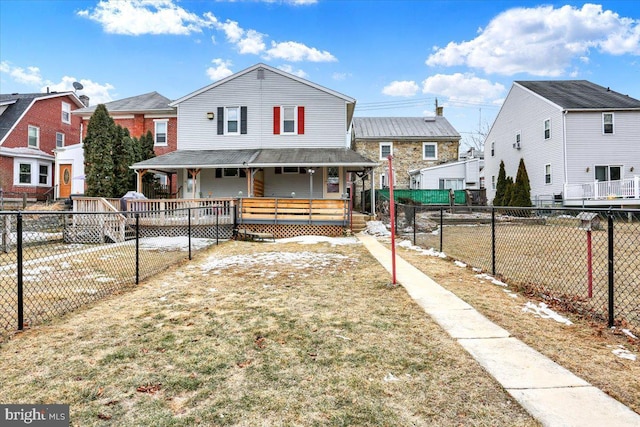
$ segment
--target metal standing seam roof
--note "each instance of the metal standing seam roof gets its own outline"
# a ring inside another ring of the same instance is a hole
[[[168,104],[172,101],[155,91],[148,93],[110,102],[104,104],[109,113],[122,112],[138,112],[161,111],[175,111],[175,109]],[[79,109],[73,111],[74,114],[92,114],[98,105],[91,106]]]
[[[353,122],[353,130],[355,139],[382,139],[386,138],[416,140],[418,139],[422,140],[427,138],[434,139],[461,139],[460,135],[444,116],[440,116],[424,118],[426,117],[354,117]]]
[[[585,80],[566,80],[562,81],[516,81],[515,83],[539,95],[566,110],[596,110],[619,109],[640,109],[640,101],[629,96],[614,91]]]
[[[314,149],[294,148],[292,149],[258,149],[236,150],[179,150],[134,164],[130,168],[137,169],[172,169],[195,168],[235,167],[314,166],[340,166],[373,167],[378,164],[349,149]]]

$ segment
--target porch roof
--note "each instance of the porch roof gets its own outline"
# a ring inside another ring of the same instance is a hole
[[[133,164],[131,169],[152,169],[166,171],[174,171],[179,169],[200,168],[246,167],[251,168],[293,166],[313,166],[317,167],[326,166],[375,167],[377,163],[347,148],[328,148],[318,149],[296,148],[288,149],[256,149],[234,150],[178,150],[157,157]]]

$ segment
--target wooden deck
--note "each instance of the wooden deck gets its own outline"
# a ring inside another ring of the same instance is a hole
[[[349,203],[345,200],[323,199],[264,198],[246,198],[238,200],[240,205],[238,222],[260,224],[268,223],[272,224],[285,223],[289,224],[348,225]]]

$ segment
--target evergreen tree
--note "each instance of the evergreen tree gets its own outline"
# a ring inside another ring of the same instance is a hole
[[[511,204],[511,200],[513,195],[514,183],[513,178],[509,176],[508,175],[505,179],[504,188],[504,192],[501,206],[512,206]]]
[[[505,193],[507,181],[506,180],[506,175],[504,162],[501,160],[499,168],[499,172],[496,184],[496,192],[493,201],[493,206],[504,206],[508,205],[508,199],[505,199]]]
[[[113,193],[113,187],[114,165],[112,156],[114,139],[118,136],[115,124],[113,120],[110,116],[104,104],[99,104],[92,115],[88,125],[83,147],[84,155],[86,189],[87,195],[94,197],[112,197]]]
[[[132,181],[135,182],[134,172],[129,167],[135,160],[135,154],[133,146],[133,141],[127,128],[117,125],[116,128],[116,137],[113,144],[113,150],[114,174],[113,178],[114,184],[112,197],[117,198],[122,197],[126,192],[136,188],[131,186]]]
[[[518,169],[511,199],[510,206],[519,207],[530,207],[532,206],[530,194],[530,183],[524,162],[525,161],[521,158]]]

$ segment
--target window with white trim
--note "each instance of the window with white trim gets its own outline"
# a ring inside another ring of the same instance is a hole
[[[281,123],[282,134],[297,134],[297,106],[282,106],[282,125]]]
[[[167,136],[168,120],[154,120],[154,145],[159,146],[167,146]]]
[[[18,183],[21,184],[31,184],[31,164],[29,163],[23,163],[19,164],[19,179]]]
[[[496,178],[495,176],[491,176],[491,188],[492,190],[496,190]]]
[[[603,113],[602,116],[603,130],[603,134],[614,134],[614,113]]]
[[[71,118],[70,120],[71,114],[71,105],[65,102],[62,102],[61,115],[61,120],[63,123],[70,124],[71,122]]]
[[[440,179],[439,180],[439,189],[461,190],[464,189],[464,179],[460,178],[442,178]]]
[[[545,184],[551,184],[552,182],[551,170],[551,166],[550,164],[546,164],[545,167]]]
[[[41,185],[48,185],[49,169],[48,165],[44,165],[40,164],[39,167],[39,176],[38,183]]]
[[[492,141],[491,144],[490,149],[491,147],[491,157],[494,157],[495,153],[495,141]]]
[[[240,107],[225,107],[225,134],[240,134]]]
[[[437,147],[437,143],[433,143],[425,142],[423,144],[423,160],[437,160],[438,158]]]
[[[515,136],[515,141],[513,145],[514,148],[519,149],[521,148],[521,133],[522,132],[518,131]]]
[[[380,160],[387,160],[388,156],[393,155],[393,144],[389,142],[381,142],[379,145]]]
[[[28,128],[28,145],[29,147],[38,148],[39,146],[39,138],[40,136],[39,127],[29,125]]]
[[[551,132],[550,119],[546,119],[543,123],[544,133],[544,139],[546,140],[550,139],[551,135]]]
[[[65,134],[60,132],[56,132],[56,147],[59,148],[64,147]]]

